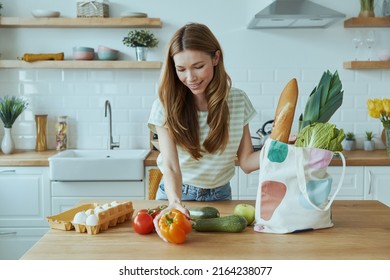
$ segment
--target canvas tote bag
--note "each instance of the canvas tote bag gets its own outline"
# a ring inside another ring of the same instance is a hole
[[[335,190],[331,196],[332,182],[332,178],[327,172],[327,168],[335,152],[327,150],[314,148],[303,148],[287,144],[268,138],[260,153],[260,165],[259,184],[256,201],[256,209],[254,230],[258,232],[277,233],[289,233],[324,228],[328,228],[333,226],[331,215],[331,205],[342,185],[344,179],[345,169],[345,159],[342,153],[338,153],[340,156],[343,164],[341,177]]]

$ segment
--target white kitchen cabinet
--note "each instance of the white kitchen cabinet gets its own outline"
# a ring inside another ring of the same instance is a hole
[[[384,166],[366,166],[364,174],[365,190],[365,199],[377,200],[385,204],[390,207],[390,184],[389,186],[390,178],[390,167]]]
[[[50,183],[48,175],[48,167],[0,167],[0,259],[19,259],[48,229],[48,225],[46,217],[50,215]]]
[[[83,201],[97,202],[102,201],[124,201],[141,199],[145,199],[144,181],[99,181],[93,182],[89,181],[83,182],[69,182],[51,181],[51,193],[52,215],[65,211],[73,207],[77,204]]]
[[[336,197],[336,199],[345,200],[364,200],[364,166],[347,166],[345,170],[344,180],[339,192]],[[328,166],[328,172],[331,176],[333,180],[332,189],[331,195],[333,194],[337,186],[341,179],[342,167],[334,166]]]
[[[235,167],[235,174],[231,180],[230,183],[231,183],[232,195],[232,199],[239,199],[239,167]],[[144,187],[145,191],[145,199],[149,198],[148,197],[149,187],[149,170],[159,168],[156,166],[145,166],[145,183]]]

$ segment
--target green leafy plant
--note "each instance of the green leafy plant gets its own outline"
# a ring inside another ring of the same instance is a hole
[[[366,139],[369,141],[373,140],[374,136],[373,132],[371,131],[367,131],[365,132],[366,136]]]
[[[18,117],[28,106],[28,101],[24,99],[18,97],[12,96],[13,97],[6,96],[3,98],[0,97],[0,119],[1,119],[3,123],[5,128],[11,128],[15,121]]]
[[[349,141],[354,141],[355,139],[355,134],[352,132],[347,132],[346,137],[345,139]]]
[[[142,47],[153,48],[158,46],[159,40],[155,37],[153,33],[147,30],[132,30],[128,32],[128,36],[123,38],[123,44],[129,47]]]
[[[299,131],[301,131],[304,127],[314,123],[327,123],[336,111],[342,104],[343,100],[343,94],[342,85],[337,71],[333,74],[329,71],[324,72],[322,76],[318,85],[313,90],[309,96],[308,100],[305,107],[304,113],[300,115],[299,120]]]

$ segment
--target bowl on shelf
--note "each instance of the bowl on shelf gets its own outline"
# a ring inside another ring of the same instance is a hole
[[[97,55],[99,60],[117,60],[118,58],[118,50],[117,50],[103,46],[98,46],[98,48]]]
[[[94,58],[94,48],[86,47],[73,47],[73,59],[76,60],[93,60]]]
[[[46,17],[58,17],[60,16],[60,12],[58,11],[53,11],[42,9],[36,9],[31,11],[32,15],[37,18]]]
[[[380,60],[385,61],[389,61],[390,59],[390,49],[380,49],[377,51],[377,55]]]

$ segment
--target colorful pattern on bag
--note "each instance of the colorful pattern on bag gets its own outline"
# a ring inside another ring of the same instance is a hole
[[[256,205],[256,222],[254,230],[261,232],[269,232],[282,233],[303,231],[313,229],[330,227],[333,226],[330,215],[330,209],[321,211],[330,201],[329,197],[331,193],[333,180],[331,176],[327,173],[327,168],[333,157],[333,152],[324,149],[306,148],[300,148],[281,142],[270,139],[268,139],[263,148],[260,158],[260,179]]]
[[[261,209],[261,218],[265,220],[269,220],[272,216],[277,207],[279,206],[285,195],[287,189],[285,184],[279,182],[273,181],[266,181],[262,183],[261,188],[261,202],[262,200]]]

